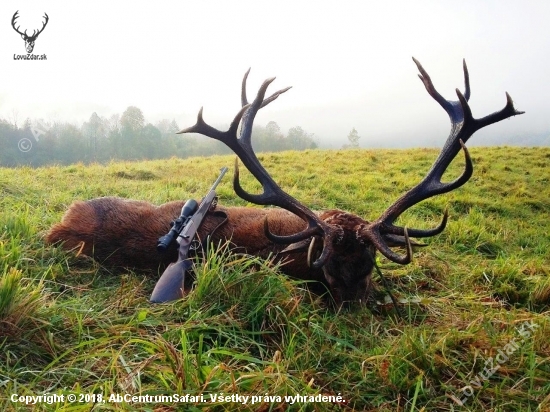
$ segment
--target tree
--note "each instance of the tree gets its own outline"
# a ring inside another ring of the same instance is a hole
[[[286,145],[285,138],[278,124],[273,121],[269,121],[265,128],[265,135],[266,139],[265,144],[264,151],[278,151],[286,149]],[[257,149],[260,150],[260,148]]]
[[[122,128],[132,132],[132,133],[136,133],[140,132],[143,128],[145,124],[144,116],[141,110],[134,106],[129,106],[122,115],[120,121]]]
[[[315,149],[317,146],[313,139],[314,133],[308,133],[303,129],[299,125],[289,129],[287,137],[287,141],[290,149],[297,150]]]
[[[350,143],[346,145],[343,146],[343,148],[356,148],[360,147],[358,142],[360,138],[356,129],[352,128],[347,138]]]
[[[13,167],[18,164],[18,160],[22,158],[20,149],[18,151],[18,139],[19,141],[18,131],[15,126],[15,124],[11,124],[4,119],[0,119],[0,165],[3,166]]]
[[[172,135],[176,133],[180,130],[175,120],[161,119],[155,126],[161,133],[163,136]]]
[[[98,156],[100,148],[100,141],[106,137],[107,133],[108,126],[106,124],[106,120],[99,117],[95,111],[90,117],[89,121],[84,123],[81,128],[83,135],[87,137],[89,142],[89,151],[91,156],[91,160],[97,161]]]
[[[121,131],[120,135],[121,139],[119,149],[123,149],[119,154],[121,154],[123,159],[137,159],[142,158],[142,148],[138,147],[141,134],[145,124],[145,120],[142,111],[138,108],[134,106],[129,106],[122,115],[120,119]]]
[[[59,155],[57,156],[62,164],[69,164],[78,162],[84,160],[91,160],[86,158],[87,147],[87,143],[78,127],[68,123],[60,124],[55,127],[57,134]]]
[[[162,135],[158,128],[153,125],[149,123],[142,129],[138,139],[139,143],[139,153],[141,158],[148,159],[154,159],[160,157],[161,152],[162,140],[161,142]]]
[[[188,148],[179,150],[180,148],[186,146],[186,144],[182,144],[185,140],[187,144],[190,138],[193,142],[192,146],[195,146],[195,139],[189,137],[175,134],[180,130],[175,120],[161,119],[155,126],[161,135],[160,139],[156,144],[155,156],[158,158],[168,158],[174,156],[180,156],[180,151],[182,157],[185,157],[185,153],[192,153]]]

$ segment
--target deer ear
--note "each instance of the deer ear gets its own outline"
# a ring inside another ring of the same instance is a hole
[[[21,34],[21,37],[24,41],[25,39],[25,35],[23,34]]]

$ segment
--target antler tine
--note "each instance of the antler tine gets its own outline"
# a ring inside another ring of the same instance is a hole
[[[277,98],[281,94],[290,89],[290,87],[280,90],[264,101],[263,97],[268,86],[276,78],[272,78],[266,80],[259,90],[256,98],[252,104],[247,103],[246,92],[243,92],[241,96],[242,107],[233,120],[228,130],[224,132],[214,128],[206,123],[203,118],[203,107],[199,111],[196,124],[190,127],[181,130],[176,134],[191,133],[198,133],[220,141],[232,149],[235,153],[239,153],[242,148],[248,148],[251,154],[255,157],[251,147],[251,141],[252,125],[256,114],[258,110]],[[242,123],[240,137],[237,136],[238,126],[242,119]],[[246,86],[246,79],[250,70],[250,68],[245,74],[242,86]]]
[[[264,97],[268,87],[275,80],[275,76],[271,78],[266,79],[260,87],[255,99],[249,106],[249,108],[245,112],[242,120],[240,138],[239,136],[240,147],[246,148],[250,151],[249,155],[252,155],[258,164],[259,163],[256,158],[251,146],[251,139],[253,123],[258,110],[260,110],[264,101]],[[247,75],[246,74],[243,82],[243,86],[246,87],[246,79]]]
[[[249,68],[246,72],[243,78],[241,92],[241,106],[249,105],[248,104],[248,103],[246,91],[246,82],[249,74],[251,70],[251,68]]]
[[[430,77],[418,60],[412,58],[420,72],[418,76],[425,86],[425,87],[428,92],[444,109],[450,117],[452,123],[459,121],[461,115],[455,116],[460,112],[453,108],[459,105],[459,101],[451,101],[447,100],[436,90]],[[465,59],[463,59],[463,66],[465,85],[465,92],[464,94],[466,101],[469,101],[470,95],[470,89],[469,74]]]
[[[197,133],[202,134],[208,137],[213,138],[222,142],[231,148],[238,145],[236,133],[241,119],[245,111],[248,109],[249,105],[247,105],[242,107],[235,117],[227,131],[223,132],[207,124],[203,119],[203,108],[200,109],[197,118],[196,124],[190,127],[181,130],[176,134],[193,133]]]
[[[470,89],[469,74],[466,63],[465,59],[463,59],[463,68],[465,84],[465,91],[464,96],[467,102],[470,98]]]
[[[244,106],[248,104],[247,96],[246,91],[246,82],[251,69],[252,68],[249,68],[243,77],[241,93],[241,105]],[[293,87],[291,86],[288,87],[280,90],[274,93],[268,98],[263,100],[262,104],[261,104],[260,108],[263,108],[274,100],[279,97],[279,95],[287,91]]]
[[[447,210],[440,225],[432,230],[410,229],[396,226],[392,223],[406,210],[421,201],[433,196],[449,192],[461,186],[468,181],[473,172],[473,164],[465,143],[476,131],[484,127],[515,115],[524,113],[515,109],[511,98],[506,92],[507,104],[503,109],[480,119],[473,118],[468,102],[470,95],[469,75],[465,60],[463,62],[463,66],[465,82],[465,95],[456,89],[458,101],[445,100],[435,88],[430,77],[419,62],[412,57],[420,72],[419,76],[429,94],[440,104],[450,117],[451,123],[451,132],[442,150],[424,179],[401,197],[383,213],[379,219],[369,225],[365,230],[367,235],[384,256],[395,262],[404,264],[409,263],[411,259],[409,235],[415,237],[428,237],[440,233],[445,227],[447,220]],[[441,178],[449,165],[461,149],[465,152],[465,167],[463,173],[454,181],[447,183],[441,182]],[[405,242],[408,250],[406,255],[400,255],[392,251],[384,237],[386,235],[405,235]]]

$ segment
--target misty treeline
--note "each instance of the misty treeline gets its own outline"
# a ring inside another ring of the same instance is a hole
[[[0,166],[12,167],[22,165],[39,166],[51,164],[91,163],[96,162],[103,163],[112,160],[140,160],[176,157],[204,156],[216,154],[227,154],[232,153],[226,146],[219,142],[200,135],[192,134],[176,135],[180,128],[174,120],[162,120],[155,124],[146,123],[142,111],[134,106],[130,106],[120,115],[113,115],[108,119],[93,113],[88,121],[79,126],[73,124],[26,119],[22,125],[18,125],[17,121],[9,122],[0,118]],[[276,122],[271,121],[265,126],[253,126],[253,145],[256,152],[268,151],[301,150],[318,148],[313,134],[308,133],[299,126],[289,129],[285,136]]]

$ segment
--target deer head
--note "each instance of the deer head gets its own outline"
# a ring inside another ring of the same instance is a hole
[[[26,50],[29,54],[33,52],[35,42],[39,34],[43,31],[47,24],[49,20],[48,14],[44,13],[45,22],[43,22],[43,26],[39,31],[33,30],[33,34],[30,36],[27,35],[27,30],[24,32],[19,31],[19,26],[16,28],[15,26],[16,20],[19,16],[18,15],[18,11],[16,11],[12,18],[12,26],[17,33],[19,33],[25,42],[25,46]]]
[[[178,133],[199,133],[222,142],[232,150],[256,179],[261,183],[263,190],[262,194],[251,194],[243,189],[239,180],[238,160],[236,160],[233,183],[235,192],[243,199],[255,204],[277,206],[288,210],[303,220],[307,226],[300,232],[285,236],[279,236],[271,233],[268,217],[264,222],[264,235],[273,243],[287,245],[283,253],[307,253],[307,262],[312,271],[320,271],[336,302],[367,299],[375,252],[379,252],[391,261],[401,264],[408,264],[412,258],[412,246],[416,244],[410,238],[424,238],[434,236],[442,232],[446,226],[448,215],[445,210],[441,223],[433,229],[419,229],[400,226],[395,223],[401,214],[414,205],[433,196],[443,194],[458,188],[468,181],[473,171],[473,165],[465,144],[476,131],[484,127],[521,113],[515,109],[511,97],[506,93],[507,103],[502,110],[479,119],[473,118],[468,102],[470,95],[469,77],[466,62],[463,63],[465,86],[464,95],[457,89],[457,101],[446,100],[436,90],[428,74],[417,60],[413,59],[420,73],[419,77],[428,92],[451,118],[451,132],[441,152],[423,180],[400,197],[377,220],[369,221],[347,212],[337,210],[315,213],[280,188],[259,161],[252,148],[251,142],[253,121],[258,111],[276,99],[291,88],[284,88],[265,98],[266,90],[275,78],[267,79],[262,85],[252,103],[248,102],[246,92],[247,71],[242,82],[241,107],[227,131],[220,131],[204,122],[202,108],[199,112],[196,124]],[[462,175],[453,181],[445,183],[440,180],[448,166],[462,149],[465,157],[465,167]],[[405,248],[406,254],[395,252],[395,247]]]

